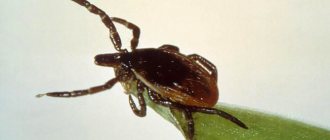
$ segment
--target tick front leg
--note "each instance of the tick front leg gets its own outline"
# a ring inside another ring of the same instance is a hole
[[[117,78],[113,78],[104,84],[99,86],[92,87],[88,89],[80,90],[69,91],[57,92],[48,92],[50,93],[40,94],[36,95],[36,97],[41,97],[47,95],[45,96],[58,97],[74,97],[83,96],[85,95],[97,93],[108,89],[112,88],[114,84],[118,82],[118,80]]]
[[[194,61],[198,62],[200,64],[208,70],[213,78],[217,81],[217,71],[216,66],[209,61],[203,57],[197,54],[192,54],[187,56]]]
[[[137,48],[139,40],[140,32],[140,31],[139,27],[132,23],[120,18],[115,17],[111,17],[111,20],[118,23],[123,25],[131,30],[132,30],[133,35],[133,39],[132,37],[130,44],[131,42],[131,50],[133,51]]]
[[[110,33],[110,38],[114,46],[117,51],[125,51],[121,49],[122,44],[121,41],[120,37],[117,31],[115,26],[109,16],[103,11],[97,7],[86,0],[72,0],[75,2],[82,6],[83,6],[92,13],[93,13],[100,16],[101,19],[105,26],[109,29]]]
[[[131,95],[129,95],[129,102],[130,106],[134,113],[135,114],[140,117],[144,117],[146,114],[146,106],[145,101],[143,96],[144,88],[144,87],[140,81],[139,81],[137,85],[137,97],[139,102],[140,108],[140,110],[137,108],[133,100]]]

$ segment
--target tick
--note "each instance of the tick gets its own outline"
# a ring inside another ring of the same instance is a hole
[[[211,108],[218,102],[217,70],[215,66],[205,58],[196,54],[186,55],[180,53],[178,47],[171,45],[163,45],[158,48],[153,48],[137,49],[139,39],[140,31],[139,27],[123,19],[114,17],[110,17],[103,11],[86,0],[73,0],[73,1],[86,8],[92,13],[100,16],[104,25],[110,30],[110,37],[115,49],[119,52],[108,54],[102,54],[95,56],[95,64],[101,66],[112,67],[115,72],[115,77],[108,81],[104,84],[87,89],[61,92],[51,92],[37,95],[37,97],[47,96],[58,97],[76,97],[85,95],[98,93],[111,88],[118,82],[124,84],[135,82],[137,89],[137,97],[140,108],[138,108],[134,102],[130,93],[128,93],[130,107],[137,116],[142,117],[146,116],[146,105],[143,93],[147,93],[147,97],[154,103],[177,110],[182,111],[187,122],[188,138],[193,140],[194,134],[194,124],[193,113],[197,112],[209,114],[214,114],[224,118],[234,123],[240,127],[247,129],[246,125],[234,116],[219,109]],[[127,51],[126,49],[122,49],[122,45],[120,37],[113,22],[127,26],[133,33],[133,37],[130,42],[131,52]]]

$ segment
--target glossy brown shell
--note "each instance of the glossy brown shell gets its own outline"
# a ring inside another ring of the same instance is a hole
[[[210,73],[206,70],[199,64],[194,61],[188,57],[178,52],[175,52],[162,49],[138,49],[134,51],[127,53],[127,55],[122,56],[122,62],[126,63],[130,68],[138,79],[142,81],[146,85],[150,88],[155,91],[163,97],[170,100],[184,105],[204,107],[211,107],[215,105],[218,99],[218,91],[216,79],[210,75]]]

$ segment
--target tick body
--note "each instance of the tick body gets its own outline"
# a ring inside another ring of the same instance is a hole
[[[129,101],[131,108],[136,115],[142,117],[146,115],[146,105],[143,93],[148,93],[148,98],[155,103],[164,106],[182,111],[185,115],[188,127],[188,139],[193,139],[194,135],[194,124],[193,113],[198,112],[218,115],[236,124],[240,127],[247,129],[247,126],[237,118],[223,111],[213,108],[212,107],[218,102],[217,70],[215,66],[206,59],[196,54],[189,55],[185,55],[179,52],[179,48],[172,45],[163,45],[157,48],[137,49],[138,41],[140,33],[140,29],[135,25],[120,18],[110,17],[104,12],[92,4],[85,0],[72,0],[80,5],[86,7],[90,12],[100,16],[103,22],[110,32],[110,38],[115,48],[119,52],[108,54],[102,54],[95,56],[95,62],[97,65],[110,67],[114,68],[115,73],[115,77],[104,84],[86,89],[60,92],[51,92],[37,95],[37,97],[41,97],[45,95],[55,97],[76,97],[100,92],[109,89],[118,82],[127,83],[136,82],[137,92],[137,96],[140,108],[138,108],[134,102],[130,93],[128,93]],[[133,34],[131,41],[131,52],[121,48],[121,40],[119,35],[113,22],[123,25],[132,30]]]
[[[146,49],[137,49],[133,52],[97,55],[95,59],[96,64],[104,66],[111,66],[115,68],[116,76],[125,75],[125,79],[136,79],[140,81],[152,90],[159,94],[161,97],[183,105],[193,106],[208,107],[214,106],[218,99],[218,91],[215,79],[216,79],[214,68],[210,73],[194,60],[195,56],[199,55],[193,55],[187,56],[180,54],[177,47],[169,45],[164,45],[157,49],[150,48]]]

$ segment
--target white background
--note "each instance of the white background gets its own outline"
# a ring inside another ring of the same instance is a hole
[[[139,47],[157,47],[163,44],[168,43],[180,46],[181,52],[185,54],[197,53],[207,58],[217,66],[219,75],[220,101],[231,104],[263,111],[299,120],[329,129],[330,125],[330,113],[328,109],[330,105],[330,48],[329,44],[330,38],[330,2],[326,0],[270,0],[266,1],[260,0],[211,0],[207,1],[173,0],[140,1],[118,0],[94,0],[93,3],[106,11],[109,15],[124,18],[138,25],[142,31]],[[36,94],[46,92],[79,89],[101,84],[114,76],[112,69],[94,65],[93,58],[96,54],[116,52],[108,38],[108,32],[97,16],[91,14],[84,8],[69,0],[26,0],[22,1],[0,0],[0,38],[1,42],[0,59],[1,76],[0,83],[0,140],[42,139],[55,140],[68,140],[77,139],[82,140],[137,139],[183,139],[179,131],[171,124],[148,108],[148,115],[144,118],[136,117],[131,111],[128,104],[128,99],[119,84],[112,89],[96,95],[72,99],[45,98],[39,99],[35,98]],[[119,28],[125,46],[129,45],[130,32],[123,28]]]

